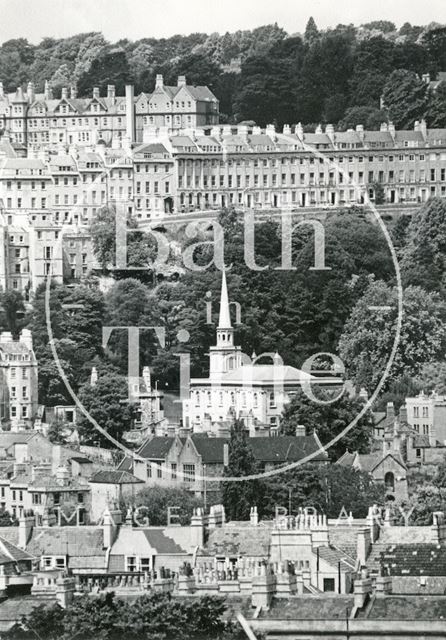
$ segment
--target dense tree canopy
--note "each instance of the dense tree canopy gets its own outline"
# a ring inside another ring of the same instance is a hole
[[[391,117],[401,126],[408,126],[426,113],[436,126],[443,126],[442,100],[432,95],[424,96],[420,82],[412,75],[430,72],[432,78],[446,67],[446,28],[440,25],[416,26],[405,23],[398,32],[393,22],[378,20],[356,27],[352,25],[339,25],[334,29],[321,30],[310,17],[303,35],[288,34],[276,24],[221,35],[199,33],[160,39],[148,37],[134,42],[126,39],[111,44],[98,32],[83,33],[63,39],[45,38],[35,46],[22,37],[4,42],[0,48],[0,76],[7,91],[11,91],[33,79],[38,92],[43,90],[45,80],[49,80],[57,97],[62,87],[77,84],[79,95],[90,95],[94,86],[105,92],[107,84],[113,83],[121,93],[126,83],[133,82],[137,92],[151,90],[157,73],[163,73],[167,84],[176,84],[177,75],[186,74],[190,82],[199,85],[208,84],[219,100],[223,121],[254,120],[260,125],[271,123],[282,124],[349,121],[348,111],[359,106],[379,110],[381,94],[385,91]],[[379,126],[376,116],[359,123],[375,128]],[[409,98],[413,103],[408,110]],[[427,110],[424,97],[429,103]]]
[[[382,282],[374,282],[369,287],[354,308],[342,334],[339,345],[340,353],[350,375],[356,384],[365,386],[371,393],[383,375],[389,358],[396,334],[397,302],[397,291]],[[387,385],[394,379],[404,374],[415,376],[420,372],[424,364],[444,357],[446,342],[445,306],[437,294],[427,292],[420,287],[410,286],[403,291],[403,314],[400,338],[394,362],[387,380]]]
[[[323,445],[329,442],[346,428],[356,417],[364,407],[363,403],[357,399],[351,399],[344,393],[340,399],[330,404],[321,404],[311,399],[302,392],[298,392],[285,408],[281,422],[281,430],[284,434],[295,435],[296,425],[305,425],[307,436],[316,432]],[[336,460],[347,448],[352,451],[367,452],[371,441],[373,420],[371,413],[367,412],[350,431],[327,451],[332,460]],[[322,394],[313,387],[313,392],[316,398],[328,399],[329,394]]]
[[[124,637],[129,640],[160,640],[165,637],[174,640],[199,640],[210,637],[220,640],[242,640],[243,632],[223,618],[226,608],[222,598],[207,596],[195,598],[189,602],[163,593],[150,593],[131,600],[116,599],[113,592],[97,597],[83,596],[78,598],[64,610],[58,605],[38,605],[10,631],[3,635],[9,640],[26,640],[37,637],[49,640],[68,640],[76,636],[88,640],[118,640]]]

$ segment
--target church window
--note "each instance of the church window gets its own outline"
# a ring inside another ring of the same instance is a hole
[[[255,408],[259,407],[258,406],[258,394],[256,393],[254,393],[253,398],[253,403]]]

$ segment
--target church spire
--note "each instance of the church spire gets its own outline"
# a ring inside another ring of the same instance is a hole
[[[230,329],[232,328],[230,316],[230,311],[228,295],[226,279],[225,271],[223,268],[222,275],[221,293],[220,302],[220,309],[219,316],[218,329]]]

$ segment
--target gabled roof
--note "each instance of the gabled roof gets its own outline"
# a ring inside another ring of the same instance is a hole
[[[0,564],[6,564],[12,561],[16,562],[23,560],[33,560],[36,558],[29,553],[21,549],[17,546],[5,538],[0,537]]]
[[[138,451],[138,455],[148,459],[162,460],[166,457],[175,440],[175,437],[159,436],[155,436],[145,442]]]
[[[347,449],[346,451],[336,462],[336,464],[340,464],[341,466],[350,467],[352,466],[356,456],[356,453],[349,452]]]
[[[294,436],[260,437],[248,438],[248,443],[252,450],[256,459],[260,462],[281,464],[298,461],[314,453],[319,452],[311,459],[315,461],[326,461],[328,456],[324,450],[320,450],[321,446],[315,434],[308,436]],[[192,434],[191,440],[197,452],[201,457],[203,464],[223,464],[224,458],[224,445],[229,443],[229,439],[222,437],[209,437],[205,434]],[[155,436],[145,442],[138,451],[138,455],[150,460],[164,460],[173,445],[175,438],[171,437]],[[126,465],[123,461],[120,465],[120,470],[131,470],[131,460],[127,458]],[[187,441],[182,440],[183,444]]]
[[[354,464],[360,469],[371,473],[385,460],[390,457],[398,464],[403,468],[406,469],[406,467],[400,455],[395,452],[387,452],[384,456],[382,452],[375,452],[377,453],[363,454],[356,454],[356,456]]]
[[[89,480],[90,483],[119,484],[136,484],[143,483],[143,481],[130,473],[124,470],[100,470],[93,474],[93,475]]]
[[[313,553],[318,553],[319,557],[329,564],[330,566],[338,568],[339,567],[342,572],[351,572],[355,567],[355,562],[352,558],[348,558],[344,552],[334,547],[330,546],[321,546]]]
[[[66,526],[62,527],[54,526],[55,527],[42,528],[38,527],[33,530],[33,534],[26,550],[38,558],[42,556],[68,556],[70,568],[105,568],[105,550],[103,546],[103,532],[101,527],[77,526]]]

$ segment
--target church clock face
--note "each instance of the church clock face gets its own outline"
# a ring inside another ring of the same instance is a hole
[[[286,355],[274,352],[260,355],[271,358],[268,365],[259,362],[259,357],[254,354],[248,357],[235,342],[234,327],[231,321],[226,269],[224,251],[224,230],[215,218],[207,218],[206,214],[195,216],[193,221],[186,223],[185,238],[200,237],[195,244],[187,242],[181,256],[185,270],[199,272],[216,267],[222,273],[219,316],[214,345],[209,348],[209,377],[190,380],[190,359],[184,354],[179,354],[180,378],[180,399],[182,403],[182,432],[207,434],[213,436],[224,433],[224,424],[236,419],[242,420],[250,436],[258,436],[259,425],[269,424],[268,436],[277,434],[282,412],[290,397],[299,389],[316,404],[330,404],[341,396],[346,389],[342,375],[350,363],[343,363],[338,354],[321,352],[310,355],[299,370],[286,364]],[[386,226],[376,208],[364,192],[364,206],[385,238],[394,267],[397,294],[395,331],[388,357],[380,378],[359,412],[347,425],[328,442],[318,442],[318,447],[303,458],[259,474],[237,477],[221,473],[207,476],[205,468],[193,476],[205,482],[240,481],[278,474],[309,462],[342,439],[372,407],[383,387],[395,357],[401,332],[403,301],[400,272],[396,253]],[[269,215],[281,225],[281,257],[277,271],[291,271],[295,269],[292,255],[293,235],[300,226],[309,229],[314,262],[308,271],[330,271],[331,267],[325,255],[325,228],[317,216],[278,206]],[[146,463],[146,459],[110,435],[107,431],[81,403],[69,381],[58,354],[51,321],[51,269],[46,280],[45,308],[50,347],[60,375],[77,408],[100,434],[132,459]],[[139,337],[142,330],[152,330],[162,348],[166,343],[166,327],[121,327],[103,327],[103,342],[105,346],[113,329],[127,330],[129,345],[129,400],[138,400],[140,393]],[[243,258],[247,267],[255,272],[266,268],[257,264],[255,253],[255,225],[261,223],[252,208],[239,212],[244,224],[244,245]],[[129,237],[124,209],[116,207],[116,262],[127,256],[127,248],[122,247]],[[150,267],[154,271],[168,260],[170,251],[165,235],[158,230],[147,229],[158,242],[158,253]],[[337,171],[350,186],[352,178],[341,165],[307,146],[306,151],[318,162],[328,164],[330,171]],[[160,395],[151,397],[151,388],[147,392],[140,414],[147,421],[155,413],[160,416]],[[195,249],[206,244],[213,247],[213,259],[205,266],[194,261]],[[189,341],[190,333],[180,326],[177,333],[178,345]],[[379,304],[369,308],[370,314],[385,314],[390,308]],[[315,369],[321,361],[330,362],[330,372],[325,375]],[[315,394],[315,388],[332,389],[331,397]],[[227,459],[227,449],[223,450],[222,469]],[[212,234],[212,241],[202,239],[203,234]],[[364,190],[360,184],[352,187]],[[130,278],[134,268],[129,267]]]

